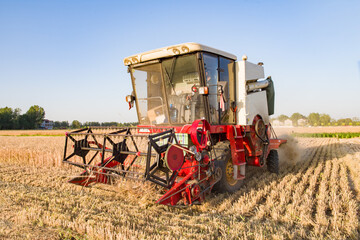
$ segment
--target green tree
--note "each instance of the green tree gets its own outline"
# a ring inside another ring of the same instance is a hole
[[[30,126],[27,115],[25,114],[23,114],[19,116],[18,125],[19,126],[18,129],[30,129]]]
[[[285,120],[289,119],[289,117],[283,114],[281,115],[277,118],[280,122],[284,122]]]
[[[299,119],[303,119],[306,118],[306,117],[299,113],[293,113],[290,118],[291,122],[292,120],[293,126],[298,126],[298,121]]]
[[[120,123],[119,126],[123,126],[128,127],[135,126],[139,124],[138,122],[130,122],[126,123]]]
[[[337,121],[338,125],[346,126],[351,124],[350,123],[352,122],[352,119],[350,118],[346,118],[344,119],[340,119]]]
[[[12,108],[6,107],[4,108],[0,108],[0,129],[13,129],[15,124],[15,114]]]
[[[14,115],[14,129],[18,129],[20,128],[20,124],[21,110],[20,108],[16,108],[13,113]]]
[[[327,114],[320,114],[320,119],[319,117],[320,124],[326,126],[327,124],[328,126],[331,120],[331,117]]]
[[[37,105],[33,105],[35,106],[31,106],[27,112],[25,113],[25,117],[22,119],[24,124],[24,120],[25,121],[25,125],[24,127],[28,129],[34,129],[39,128],[44,119],[45,115],[45,112],[43,108]]]
[[[65,129],[70,127],[69,122],[67,121],[61,121],[60,126],[62,129]]]
[[[102,125],[98,122],[86,122],[85,121],[84,126],[100,126]]]
[[[119,123],[115,122],[103,122],[102,121],[101,126],[118,126]]]
[[[331,117],[330,124],[330,125],[334,126],[336,124],[336,120],[332,118]]]
[[[71,126],[72,129],[77,129],[81,128],[81,123],[77,120],[73,120]]]
[[[59,121],[55,121],[53,127],[55,129],[59,129],[61,126],[61,122]]]
[[[320,114],[318,113],[310,113],[308,117],[309,124],[312,126],[318,126],[320,123]]]

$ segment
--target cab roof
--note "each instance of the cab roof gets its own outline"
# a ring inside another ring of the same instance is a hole
[[[141,63],[153,60],[185,54],[193,52],[202,51],[213,53],[236,61],[237,57],[235,55],[204,45],[197,43],[182,43],[184,44],[175,45],[161,48],[134,55],[124,58],[124,62],[125,66]]]

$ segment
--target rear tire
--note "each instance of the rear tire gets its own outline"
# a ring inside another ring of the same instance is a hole
[[[270,150],[270,151],[267,158],[267,169],[272,173],[280,174],[279,173],[279,159],[277,150]]]
[[[218,142],[214,147],[215,154],[217,158],[215,161],[215,167],[219,167],[221,169],[222,175],[220,181],[219,181],[214,185],[213,190],[219,193],[229,192],[231,193],[236,191],[239,190],[242,184],[242,180],[234,180],[233,177],[233,166],[232,162],[230,145],[229,141],[224,141],[222,142]]]

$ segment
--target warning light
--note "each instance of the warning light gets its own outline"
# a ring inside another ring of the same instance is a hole
[[[208,92],[208,87],[199,87],[198,90],[199,90],[199,94],[206,95],[207,95],[209,91]]]

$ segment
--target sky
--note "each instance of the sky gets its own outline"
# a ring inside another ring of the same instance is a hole
[[[47,119],[58,121],[69,121],[130,122],[137,121],[136,110],[129,110],[124,97],[132,92],[130,77],[123,63],[123,58],[138,53],[166,46],[187,42],[197,42],[232,53],[240,59],[246,53],[250,62],[264,62],[265,74],[274,80],[276,94],[275,101],[275,116],[297,112],[307,115],[312,112],[325,113],[336,119],[348,117],[360,117],[360,1],[351,0],[335,1],[265,1],[261,0],[217,1],[102,1],[83,0],[33,1],[0,0],[0,107],[20,108],[24,114],[32,105],[39,105],[45,109]]]

